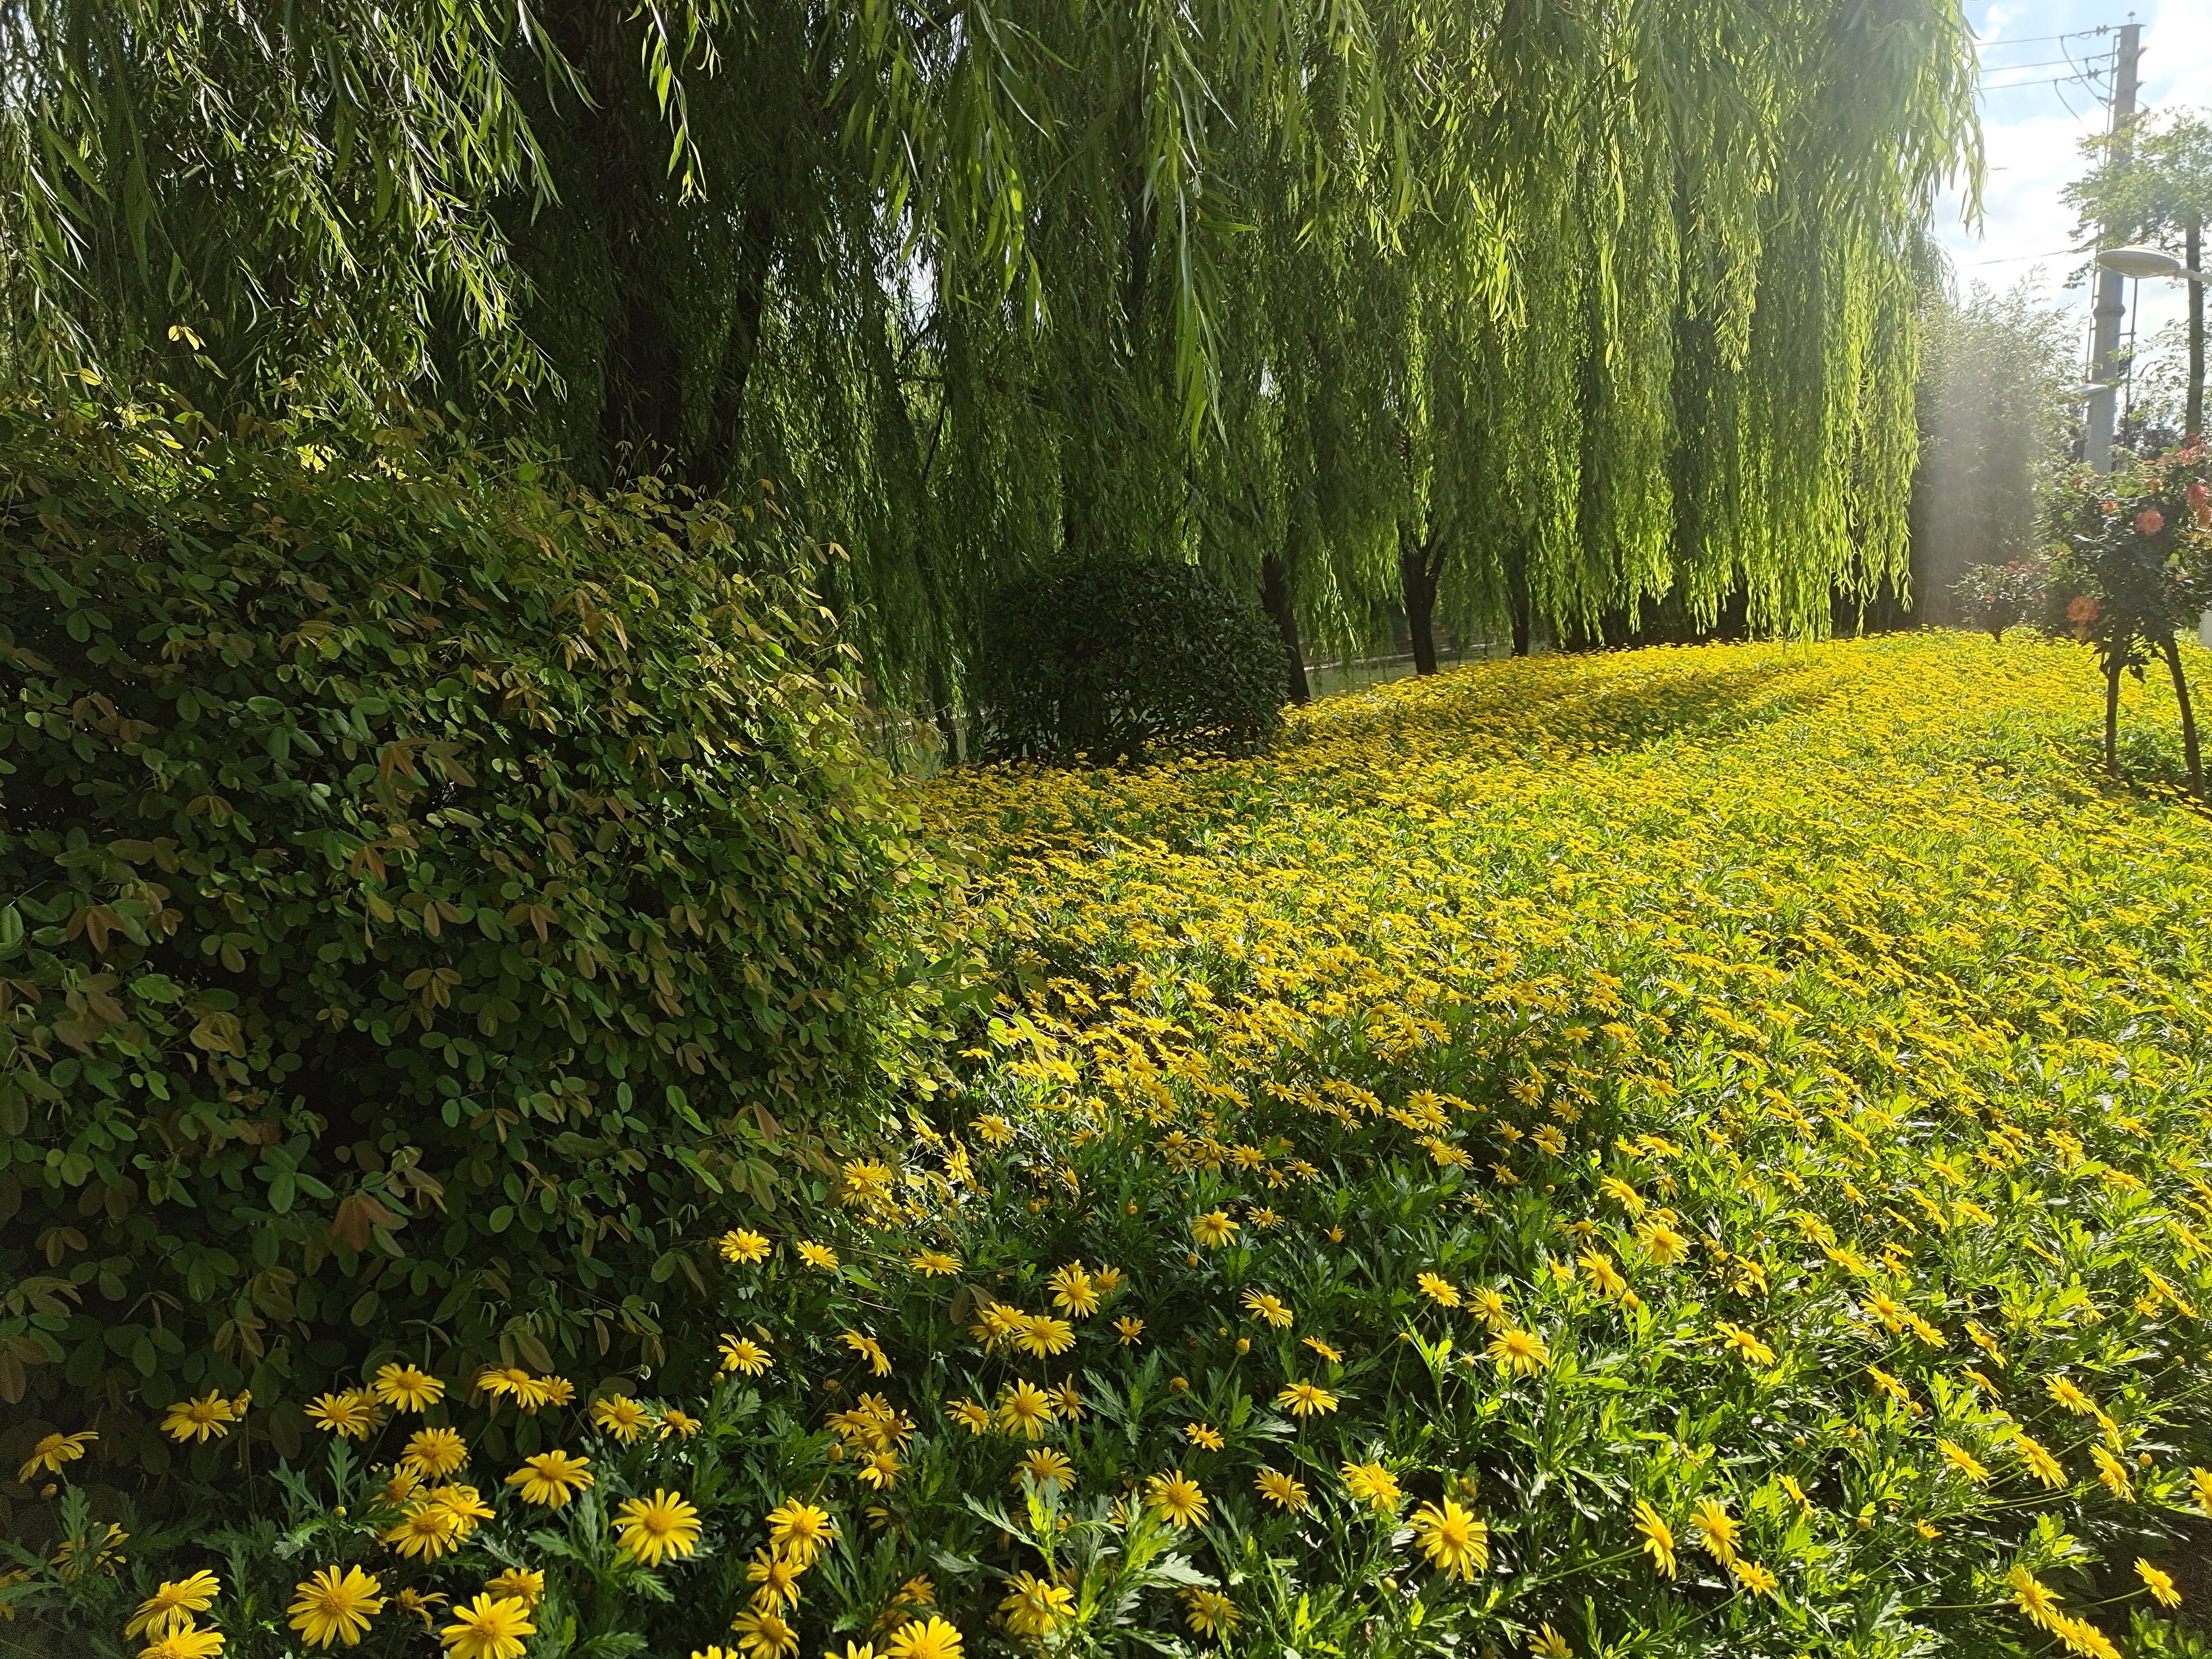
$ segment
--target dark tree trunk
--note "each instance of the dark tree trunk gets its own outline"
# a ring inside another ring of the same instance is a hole
[[[1285,565],[1279,558],[1271,554],[1261,561],[1261,605],[1275,623],[1283,640],[1286,656],[1286,683],[1290,702],[1299,705],[1310,702],[1311,694],[1304,664],[1302,646]]]
[[[1417,544],[1402,544],[1400,557],[1402,586],[1416,672],[1425,677],[1438,671],[1433,617],[1437,586],[1437,544],[1434,537]]]
[[[2106,667],[2104,734],[2104,756],[2107,769],[2116,776],[2121,775],[2117,757],[2117,726],[2121,670],[2116,664]]]
[[[736,291],[728,337],[724,344],[703,440],[690,454],[686,467],[687,481],[704,493],[719,494],[729,482],[743,450],[743,401],[750,372],[757,357],[762,316],[764,309],[777,233],[776,216],[769,210],[756,204],[741,219],[738,244],[729,257],[735,270]]]
[[[573,117],[574,137],[592,159],[591,187],[562,211],[586,215],[605,250],[611,291],[601,362],[598,443],[601,465],[610,476],[661,471],[703,492],[718,493],[728,485],[743,453],[743,410],[783,222],[775,208],[758,198],[741,214],[726,217],[678,199],[666,163],[666,136],[640,75],[630,0],[556,0],[544,9],[550,32],[580,72],[590,104]],[[702,242],[727,285],[721,326],[708,326],[683,273]],[[751,193],[763,197],[768,187],[754,180]]]
[[[640,176],[641,154],[629,117],[636,62],[627,23],[629,8],[617,0],[575,0],[563,20],[573,33],[563,44],[580,69],[592,106],[584,114],[591,153],[597,163],[592,204],[616,280],[618,313],[608,333],[599,442],[607,462],[620,471],[645,471],[672,459],[680,415],[680,365],[665,319],[650,249],[661,234],[661,192]]]
[[[2192,439],[2203,436],[2204,345],[2204,284],[2201,282],[2188,282],[2188,374],[2184,435]],[[2185,232],[2186,262],[2191,270],[2203,270],[2203,227],[2191,224]]]
[[[927,662],[927,682],[933,720],[939,733],[943,755],[952,765],[964,765],[966,758],[957,712],[953,704],[942,658],[933,649]]]
[[[2198,738],[2193,715],[2193,708],[2176,641],[2170,633],[2164,644],[2164,653],[2176,693],[2181,722],[2185,763],[2191,793],[2203,800],[2205,792]]]
[[[1516,548],[1508,557],[1508,599],[1514,657],[1525,657],[1530,653],[1532,643],[1532,613],[1527,570],[1525,549]]]

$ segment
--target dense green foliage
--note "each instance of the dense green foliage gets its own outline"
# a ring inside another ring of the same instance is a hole
[[[1285,682],[1285,643],[1255,604],[1193,566],[1104,554],[1032,574],[1000,591],[987,611],[978,694],[987,723],[982,751],[991,759],[1141,761],[1174,751],[1253,750],[1279,727]]]
[[[800,555],[772,509],[719,507],[653,488],[597,499],[523,464],[428,460],[395,430],[359,446],[276,432],[232,443],[195,418],[11,409],[0,420],[0,1395],[17,1419],[94,1410],[112,1450],[158,1473],[170,1458],[143,1412],[182,1393],[252,1387],[279,1446],[295,1444],[301,1401],[340,1366],[392,1348],[442,1364],[609,1352],[651,1364],[698,1338],[671,1315],[697,1288],[700,1243],[737,1194],[773,1205],[778,1181],[763,1152],[785,1112],[813,1115],[920,1079],[924,1016],[895,916],[901,890],[929,880],[848,730],[851,692],[818,605],[787,572]]]
[[[820,572],[883,694],[937,713],[965,700],[987,595],[1025,567],[1111,549],[1201,561],[1263,599],[1285,635],[1361,644],[1410,592],[1463,638],[1545,623],[1571,636],[1664,602],[1702,625],[1728,605],[1756,629],[1822,631],[1834,597],[1902,580],[1922,224],[1941,178],[1972,160],[1971,42],[1956,0],[1702,0],[1658,6],[1410,0],[1352,9],[1250,0],[1069,9],[1054,0],[814,4],[547,0],[526,9],[298,0],[273,15],[209,0],[7,0],[0,5],[0,237],[8,373],[159,374],[214,410],[398,391],[547,439],[594,483],[659,466],[704,487],[772,476],[852,557]]]

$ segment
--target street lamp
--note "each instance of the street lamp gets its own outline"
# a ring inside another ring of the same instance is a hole
[[[2177,278],[2200,283],[2208,281],[2206,273],[2189,269],[2179,258],[2160,250],[2143,246],[2127,246],[2099,251],[2095,263],[2101,268],[2133,279]]]

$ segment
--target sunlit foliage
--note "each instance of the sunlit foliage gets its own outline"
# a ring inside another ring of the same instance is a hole
[[[1754,629],[1822,632],[1835,590],[1862,595],[1902,574],[1918,236],[1939,179],[1972,156],[1970,43],[1955,0],[1707,0],[1656,6],[1407,0],[1367,8],[1235,0],[1069,9],[1053,0],[839,5],[303,0],[271,10],[192,0],[9,0],[0,7],[0,373],[49,386],[84,371],[169,380],[214,410],[306,401],[453,403],[482,428],[550,438],[591,483],[658,467],[709,490],[775,478],[852,556],[825,571],[883,694],[937,712],[960,700],[984,599],[1010,572],[1050,555],[1129,551],[1200,560],[1262,597],[1286,633],[1346,646],[1372,637],[1407,587],[1453,628],[1586,632],[1663,600],[1702,621],[1735,603]]]

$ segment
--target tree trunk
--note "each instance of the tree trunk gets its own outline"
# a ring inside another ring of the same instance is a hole
[[[1530,653],[1532,641],[1532,618],[1525,548],[1516,548],[1508,559],[1508,595],[1513,656],[1524,657]]]
[[[1437,659],[1432,616],[1437,587],[1437,542],[1434,538],[1417,544],[1401,545],[1400,558],[1402,585],[1416,673],[1425,677],[1437,672]]]
[[[680,368],[676,348],[666,327],[649,252],[665,204],[641,175],[641,154],[629,117],[636,62],[625,8],[616,0],[576,0],[554,24],[572,61],[580,65],[591,106],[580,117],[589,133],[588,148],[597,164],[591,210],[598,218],[615,274],[617,312],[606,337],[599,437],[603,459],[613,476],[646,472],[671,461],[680,419]]]
[[[940,736],[944,762],[955,766],[964,764],[966,758],[957,712],[953,704],[942,656],[933,647],[928,660],[927,681],[932,720]]]
[[[2121,772],[2117,758],[2117,726],[2121,669],[2116,664],[2106,666],[2104,736],[2105,761],[2108,770],[2118,777]]]
[[[755,204],[741,218],[738,248],[724,254],[737,276],[734,307],[716,374],[705,435],[686,460],[687,482],[704,494],[719,495],[730,482],[743,448],[744,394],[758,354],[761,321],[763,314],[778,229],[778,216],[768,208]]]
[[[2198,738],[2193,715],[2193,708],[2176,640],[2170,633],[2164,644],[2164,653],[2176,693],[2181,722],[2185,763],[2191,793],[2203,800],[2205,792]]]
[[[718,494],[730,484],[744,447],[743,411],[784,222],[760,181],[740,185],[754,200],[742,215],[720,218],[678,199],[666,162],[666,134],[640,74],[631,0],[551,0],[539,8],[550,34],[580,72],[588,104],[566,120],[592,164],[588,181],[561,210],[589,224],[605,249],[611,282],[605,335],[594,368],[601,388],[596,447],[606,478],[660,471],[703,493]],[[686,262],[704,257],[729,280],[725,328],[709,329],[691,314],[695,297],[684,292]]]
[[[1284,641],[1287,661],[1286,681],[1290,702],[1301,705],[1310,701],[1311,692],[1304,665],[1302,646],[1284,563],[1278,556],[1270,555],[1263,558],[1261,568],[1261,605],[1274,621]]]
[[[2204,345],[2204,284],[2194,281],[2188,283],[2188,374],[2184,437],[2194,440],[2203,436]],[[2191,224],[2185,232],[2186,260],[2190,270],[2203,270],[2203,227]]]

